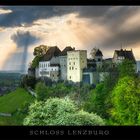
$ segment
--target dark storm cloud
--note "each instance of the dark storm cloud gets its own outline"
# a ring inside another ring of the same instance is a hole
[[[20,71],[24,71],[22,72],[26,71],[26,67],[25,67],[27,62],[28,52],[28,50],[29,46],[35,43],[40,40],[39,38],[33,35],[29,32],[27,31],[25,32],[21,31],[17,31],[17,33],[12,35],[11,38],[17,45],[17,48],[21,48],[22,50],[22,60],[19,62],[22,64],[20,69],[22,70]],[[11,55],[10,60],[12,60],[11,57],[13,58]]]
[[[112,6],[77,6],[76,10],[80,13],[79,16],[82,17],[93,18],[97,17],[101,17],[105,15],[109,10],[111,7]]]
[[[102,45],[103,46],[107,46],[109,48],[116,48],[116,47],[118,48],[123,47],[128,48],[126,47],[130,48],[131,46],[132,45],[138,43],[136,42],[140,42],[140,28],[136,29],[135,29],[131,31],[128,30],[128,31],[117,32],[110,38],[106,40],[103,40]]]
[[[127,42],[131,44],[135,42],[139,41],[139,32],[140,30],[138,26],[137,30],[134,25],[134,30],[132,26],[130,31],[129,26],[127,31],[122,30],[121,32],[118,31],[120,26],[131,16],[137,14],[140,10],[140,8],[136,6],[15,6],[9,7],[11,6],[7,6],[5,7],[0,7],[0,8],[13,10],[12,11],[12,13],[2,14],[0,16],[0,26],[7,27],[17,26],[21,26],[22,23],[27,24],[31,24],[36,20],[41,19],[45,19],[50,18],[56,16],[61,16],[70,13],[74,13],[74,12],[79,14],[78,17],[81,18],[90,18],[92,23],[97,22],[100,26],[104,26],[108,28],[110,30],[109,31],[113,32],[113,36],[111,38],[104,40],[104,38],[101,38],[102,46],[106,46],[114,48],[116,47],[115,44],[120,44],[124,42]],[[94,33],[94,29],[92,29],[93,31]]]
[[[98,43],[100,44],[102,48],[110,49],[116,49],[116,47],[120,48],[123,44],[125,48],[130,47],[134,44],[140,42],[140,27],[140,23],[136,23],[132,26],[134,27],[130,27],[126,25],[127,30],[120,30],[120,27],[124,24],[126,20],[130,19],[131,16],[135,16],[136,14],[140,13],[140,7],[134,6],[112,6],[114,7],[107,6],[103,7],[101,6],[93,7],[89,6],[91,7],[79,7],[79,17],[87,17],[91,19],[93,23],[95,22],[99,24],[101,26],[107,27],[109,32],[113,33],[111,34],[113,35],[109,38],[101,38],[100,42]],[[136,24],[136,26],[134,25]],[[138,24],[139,26],[137,26]],[[94,32],[94,29],[93,30]]]
[[[17,47],[26,47],[30,46],[30,45],[35,43],[40,40],[39,38],[31,34],[30,32],[26,31],[20,31],[20,30],[15,33],[17,34],[13,34],[11,37],[11,38],[17,45]]]
[[[65,14],[77,12],[75,13],[79,13],[79,17],[83,17],[92,18],[101,17],[105,15],[109,10],[112,7],[110,6],[15,6],[9,7],[11,6],[4,6],[6,7],[1,6],[0,8],[7,10],[12,10],[12,12],[11,13],[1,14],[0,17],[0,26],[7,27],[15,26],[19,26],[23,23],[31,24],[34,21],[38,19],[43,19],[52,17],[57,16],[61,16]]]
[[[12,10],[12,12],[11,13],[3,14],[0,15],[0,26],[3,27],[22,26],[20,25],[23,23],[30,24],[34,21],[40,19],[44,19],[56,16],[60,16],[70,12],[74,10],[73,9],[72,7],[63,7],[59,8],[61,7],[49,6],[14,6],[10,7],[6,6],[7,7],[0,7],[1,8],[7,10]]]
[[[97,18],[101,18],[104,20],[101,20],[101,24],[105,24],[116,23],[116,24],[123,21],[121,20],[125,20],[131,14],[135,12],[138,8],[139,7],[121,7],[113,6],[115,7],[109,6],[14,6],[10,7],[6,6],[7,7],[0,7],[1,8],[7,10],[12,10],[12,12],[11,13],[3,14],[0,15],[0,26],[10,27],[11,26],[19,26],[23,23],[31,24],[34,21],[38,19],[44,19],[56,16],[61,16],[65,14],[77,12],[75,13],[79,13],[79,17],[84,17],[93,19]],[[117,10],[112,10],[115,9]],[[99,22],[98,19],[97,21]]]

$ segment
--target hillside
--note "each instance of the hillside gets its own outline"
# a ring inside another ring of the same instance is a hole
[[[17,125],[22,123],[20,122],[24,117],[24,115],[23,114],[19,114],[19,112],[17,115],[16,111],[19,109],[23,110],[26,103],[31,103],[33,101],[33,97],[25,90],[21,88],[19,88],[14,91],[1,97],[0,98],[0,112],[5,113],[11,113],[12,115],[12,117],[6,117],[0,116],[0,125]]]

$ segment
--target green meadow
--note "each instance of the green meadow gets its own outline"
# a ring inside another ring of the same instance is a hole
[[[9,113],[13,115],[10,117],[4,116],[0,116],[0,125],[22,125],[22,121],[26,115],[27,112],[19,113],[19,110],[24,110],[26,108],[27,104],[30,104],[34,99],[26,90],[21,88],[17,88],[16,90],[10,93],[0,97],[0,113]]]

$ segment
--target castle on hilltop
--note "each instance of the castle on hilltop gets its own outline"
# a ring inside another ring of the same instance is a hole
[[[119,50],[115,50],[114,53],[113,58],[103,59],[103,55],[100,49],[94,48],[92,49],[90,54],[92,58],[88,59],[87,56],[87,50],[74,50],[76,49],[69,46],[65,48],[65,49],[61,51],[57,46],[52,46],[54,47],[49,47],[48,51],[45,53],[39,63],[38,67],[35,68],[34,73],[33,72],[31,68],[28,69],[28,75],[35,75],[36,78],[45,77],[46,77],[52,80],[52,81],[56,81],[60,80],[72,82],[77,83],[81,82],[91,84],[96,84],[104,80],[105,76],[108,75],[109,71],[110,71],[111,67],[114,67],[114,65],[120,63],[125,59],[131,60],[134,64],[136,68],[136,62],[132,49],[130,50],[126,50],[121,49]]]

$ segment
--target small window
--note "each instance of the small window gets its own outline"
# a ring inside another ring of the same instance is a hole
[[[71,76],[68,78],[71,79]]]
[[[75,65],[75,61],[73,64]]]
[[[69,62],[69,65],[71,65],[71,62]]]
[[[72,71],[74,68],[75,67],[72,67]]]
[[[69,67],[69,70],[71,70],[71,67]]]

